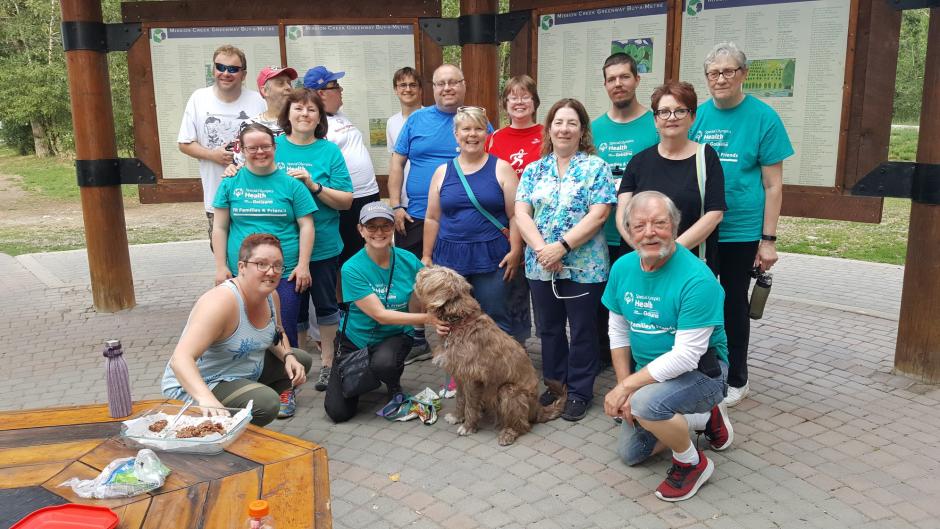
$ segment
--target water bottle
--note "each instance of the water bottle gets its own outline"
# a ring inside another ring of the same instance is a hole
[[[109,413],[112,418],[120,418],[130,416],[132,408],[132,401],[130,389],[128,368],[124,359],[120,340],[107,340],[103,353],[106,358],[106,375]]]
[[[249,517],[247,527],[249,529],[275,529],[273,519],[269,514],[269,506],[267,501],[263,500],[254,500],[249,503],[248,509]]]
[[[760,271],[757,267],[751,272],[751,276],[757,278],[751,293],[749,315],[751,319],[761,319],[763,315],[766,302],[772,286],[772,274]]]

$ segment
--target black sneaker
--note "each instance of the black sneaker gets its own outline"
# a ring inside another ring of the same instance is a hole
[[[569,397],[566,403],[565,408],[561,416],[564,419],[568,421],[578,421],[584,418],[590,405],[590,403],[586,401],[571,397]]]
[[[558,396],[553,393],[550,389],[546,389],[539,397],[539,404],[544,407],[552,404],[558,400]]]
[[[320,368],[318,376],[314,386],[317,391],[324,391],[327,389],[330,376],[331,372],[331,367],[324,366]]]

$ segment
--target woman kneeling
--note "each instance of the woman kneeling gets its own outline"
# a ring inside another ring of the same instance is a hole
[[[280,241],[271,234],[251,234],[243,240],[238,255],[238,275],[202,295],[193,308],[178,344],[166,367],[162,382],[162,392],[166,397],[189,401],[193,399],[202,407],[217,408],[223,407],[244,408],[253,399],[252,423],[262,427],[274,420],[282,407],[294,407],[294,402],[281,402],[279,394],[304,383],[312,364],[312,357],[303,350],[290,347],[280,319],[279,299],[276,291],[284,266]]]

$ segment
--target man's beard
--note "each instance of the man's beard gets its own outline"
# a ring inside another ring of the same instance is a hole
[[[620,101],[613,102],[613,106],[619,110],[624,110],[630,107],[634,103],[635,99],[635,96],[628,99]]]

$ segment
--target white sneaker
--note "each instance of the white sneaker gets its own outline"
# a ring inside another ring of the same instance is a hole
[[[727,396],[723,402],[726,406],[733,407],[742,401],[750,392],[749,383],[748,381],[743,387],[737,388],[729,386]]]

